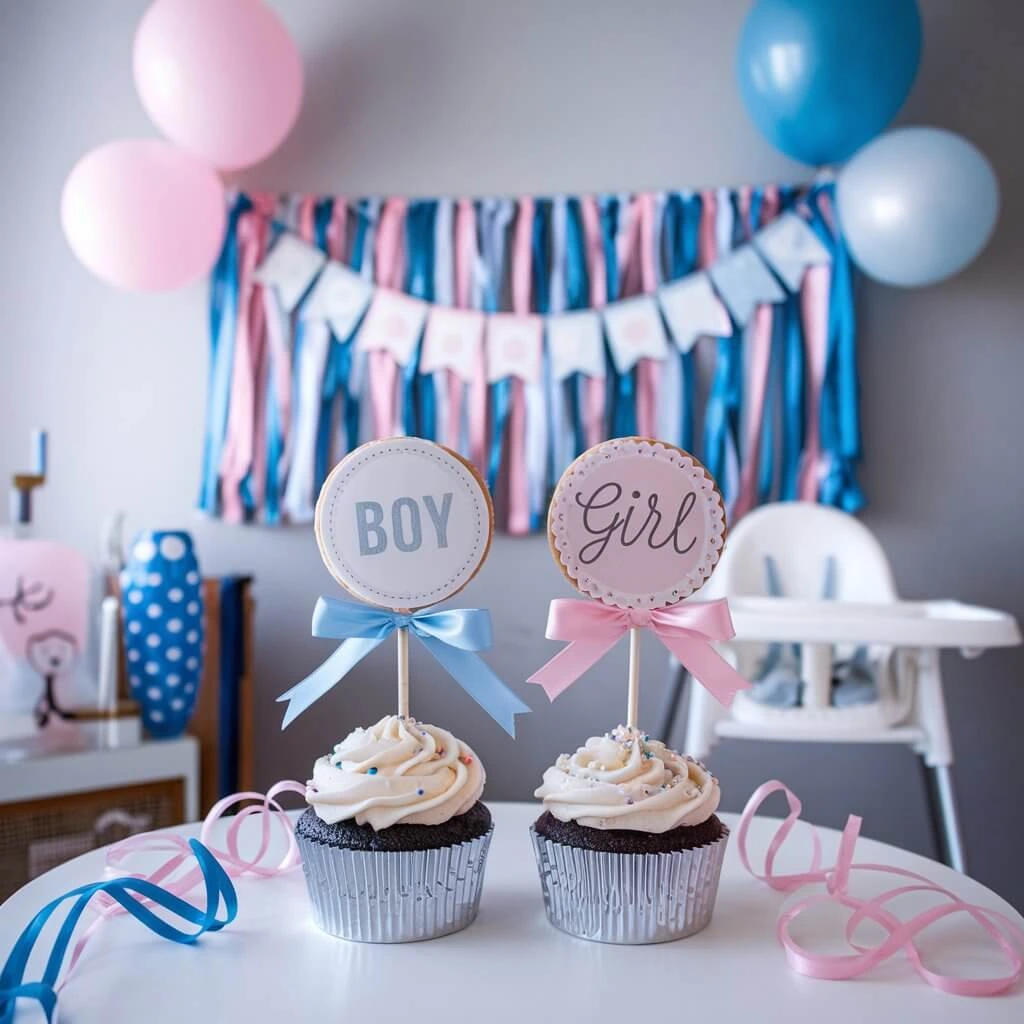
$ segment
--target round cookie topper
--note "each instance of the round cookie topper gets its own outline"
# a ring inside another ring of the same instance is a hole
[[[476,573],[488,553],[493,529],[493,511],[487,487],[467,461],[445,447],[419,438],[406,437],[370,442],[352,451],[332,470],[321,490],[315,513],[315,531],[322,558],[333,577],[352,594],[366,602],[394,610],[415,610],[441,602],[461,590]]]
[[[719,559],[726,531],[724,506],[715,482],[699,461],[682,449],[657,441],[633,437],[607,441],[589,450],[574,461],[561,477],[550,506],[548,524],[551,551],[570,582],[580,591],[607,604],[625,608],[663,608],[689,596],[707,581]]]

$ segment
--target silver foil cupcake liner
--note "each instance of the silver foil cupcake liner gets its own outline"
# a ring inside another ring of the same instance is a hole
[[[532,825],[530,831],[536,855],[547,918],[554,927],[577,937],[593,941],[623,944],[651,944],[685,938],[703,929],[711,920],[729,833],[725,825],[720,839],[699,848],[677,852],[624,854],[593,851],[551,841],[537,834]]]
[[[493,829],[472,841],[427,851],[380,852],[335,848],[297,835],[316,925],[329,934],[354,941],[388,943],[423,941],[453,933],[470,925],[477,915],[488,851]]]

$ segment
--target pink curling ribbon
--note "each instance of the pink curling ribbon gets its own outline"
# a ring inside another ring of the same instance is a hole
[[[749,689],[751,685],[710,645],[732,639],[734,632],[727,601],[722,599],[705,602],[681,603],[662,609],[623,609],[584,599],[556,599],[551,602],[546,632],[547,638],[568,642],[567,646],[529,678],[528,682],[541,685],[552,702],[595,664],[632,628],[649,628],[690,673],[724,706],[729,706],[736,692]]]
[[[647,294],[654,294],[658,284],[658,276],[656,264],[657,244],[655,237],[655,195],[649,192],[638,195],[634,202],[634,219],[638,225],[635,237],[639,259],[639,290]],[[643,437],[654,438],[658,436],[657,423],[659,361],[648,358],[643,358],[637,361],[637,385],[636,402],[638,431]]]
[[[482,338],[475,357],[473,377],[467,389],[467,401],[468,439],[470,460],[482,476],[486,476],[488,465],[488,397],[489,393],[484,346]],[[472,308],[473,276],[478,258],[476,211],[472,200],[464,198],[457,202],[455,221],[455,296],[458,308]]]
[[[589,282],[591,308],[598,310],[607,304],[607,275],[599,210],[596,196],[585,196],[580,199],[580,205],[586,249],[586,259]],[[584,382],[583,423],[587,446],[591,448],[605,439],[606,377],[587,377]]]
[[[531,530],[526,440],[526,382],[514,376],[509,382],[511,392],[508,434],[509,469],[508,530],[511,535],[525,535]],[[530,196],[519,199],[517,219],[514,226],[511,271],[511,287],[513,311],[518,314],[529,314],[531,299],[532,245],[534,201]]]
[[[404,198],[392,198],[385,201],[377,230],[375,260],[375,280],[378,286],[402,290],[405,276],[403,234],[407,203]],[[402,425],[397,422],[398,405],[397,390],[399,377],[398,366],[392,354],[381,349],[368,352],[369,361],[368,370],[375,440],[403,433]]]
[[[772,341],[773,306],[769,303],[761,303],[756,309],[747,336],[750,354],[749,371],[749,388],[747,402],[747,430],[745,458],[741,472],[739,492],[733,511],[734,521],[755,506],[757,499],[758,475],[765,401],[770,365]],[[764,189],[761,225],[766,224],[777,217],[779,205],[778,188],[769,186]],[[749,221],[751,188],[745,187],[741,193],[741,203],[748,236],[756,227]]]
[[[269,232],[269,220],[275,204],[271,196],[253,195],[253,208],[240,216],[237,228],[240,290],[227,427],[220,467],[221,484],[220,491],[223,518],[229,523],[240,523],[244,520],[245,511],[239,489],[243,479],[252,467],[255,443],[256,387],[262,374],[265,330],[265,310],[260,292],[262,286],[252,278],[256,268],[265,254]]]
[[[301,862],[292,824],[277,798],[286,793],[306,794],[306,786],[294,781],[279,781],[265,793],[241,792],[222,798],[208,811],[201,828],[200,841],[214,856],[231,878],[250,877],[268,878],[295,869]],[[129,837],[111,846],[106,855],[106,867],[111,873],[149,881],[184,899],[203,882],[202,871],[197,865],[182,873],[182,867],[195,859],[186,837],[170,831],[154,831]],[[101,893],[96,896],[95,904],[99,915],[84,932],[75,945],[61,987],[65,985],[86,947],[104,921],[127,912],[109,895]],[[239,850],[240,831],[245,820],[254,815],[259,815],[260,841],[254,856],[246,858]],[[122,870],[129,858],[140,853],[166,853],[168,857],[149,873],[135,873]],[[225,836],[225,848],[219,850],[211,841],[214,827],[229,809],[247,803],[232,817]],[[274,826],[282,830],[286,839],[286,851],[276,862],[266,863]],[[151,902],[140,898],[143,905]]]
[[[826,980],[845,980],[861,976],[902,950],[920,977],[930,986],[951,995],[988,996],[1002,993],[1017,983],[1024,967],[1024,929],[1000,912],[963,901],[948,890],[916,872],[877,863],[854,863],[853,858],[862,818],[851,814],[842,835],[835,865],[831,869],[821,868],[821,842],[812,828],[812,856],[808,871],[790,874],[775,874],[774,860],[800,818],[801,802],[783,783],[775,780],[762,784],[750,798],[742,814],[736,837],[741,862],[749,873],[779,892],[791,892],[809,884],[824,883],[826,891],[805,897],[783,911],[778,920],[777,934],[791,968],[799,974]],[[995,941],[1012,968],[1007,974],[989,978],[957,977],[926,968],[914,939],[939,920],[956,914],[967,914]],[[845,939],[855,953],[832,955],[808,952],[792,935],[792,923],[810,908],[824,904],[838,905],[852,912],[845,926]],[[766,849],[764,874],[758,874],[751,865],[747,849],[748,828],[761,805],[774,792],[784,793],[790,810]],[[910,880],[913,884],[896,886],[871,899],[857,899],[847,891],[853,871],[868,871]],[[899,896],[915,892],[937,894],[946,901],[903,921],[886,907]],[[868,920],[880,926],[888,935],[875,947],[864,946],[852,940],[858,926]]]

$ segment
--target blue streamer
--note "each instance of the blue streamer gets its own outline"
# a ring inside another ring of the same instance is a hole
[[[471,697],[511,736],[515,736],[515,715],[529,712],[530,708],[510,689],[476,653],[491,646],[492,636],[490,616],[486,609],[466,609],[422,610],[409,614],[321,596],[313,610],[312,635],[344,641],[333,654],[311,674],[277,698],[278,702],[288,702],[282,726],[286,727],[300,714],[331,689],[359,662],[397,629],[404,628],[419,640],[462,688]]]
[[[548,262],[551,238],[552,203],[550,199],[538,199],[535,206],[532,240],[532,275],[535,312],[543,315],[550,312],[550,270]],[[544,500],[542,507],[530,509],[531,531],[542,529],[547,517],[547,504]],[[554,467],[554,447],[549,438],[546,466],[547,481],[557,481],[560,474]],[[547,344],[542,344],[542,380],[546,380],[550,373],[550,354]],[[555,429],[553,413],[547,398],[547,392],[545,388],[546,417],[551,431]]]
[[[436,200],[420,200],[410,204],[406,220],[407,258],[407,273],[406,290],[413,296],[429,302],[434,299],[434,260]],[[416,344],[411,360],[402,370],[403,426],[406,433],[432,440],[436,438],[436,400],[433,374],[417,374],[422,346],[422,335]]]
[[[205,908],[195,906],[147,879],[126,877],[80,886],[53,900],[39,911],[17,939],[0,974],[0,1024],[12,1024],[18,998],[32,999],[40,1004],[48,1022],[52,1022],[57,1002],[57,981],[75,929],[90,900],[101,892],[115,900],[130,915],[161,938],[181,944],[193,944],[203,933],[221,930],[237,916],[237,896],[230,878],[211,852],[196,839],[190,839],[189,844],[199,866],[205,886]],[[67,900],[73,903],[52,945],[41,979],[33,982],[25,981],[25,975],[32,952],[50,918]],[[157,915],[143,899],[194,926],[196,930],[186,930]],[[223,903],[224,917],[216,916]]]
[[[635,401],[635,368],[622,374],[618,373],[610,354],[606,352],[606,363],[611,385],[608,390],[609,408],[608,418],[612,437],[634,436],[637,431]],[[619,298],[621,289],[621,275],[616,244],[619,225],[620,199],[617,195],[606,195],[599,198],[606,268],[607,296],[609,302]]]
[[[586,247],[580,202],[577,198],[569,198],[567,202],[566,233],[566,305],[569,310],[589,308],[590,303],[590,287],[586,255]],[[566,399],[573,430],[575,454],[580,456],[586,448],[586,437],[583,415],[583,390],[586,385],[586,376],[575,372],[563,382]]]
[[[210,379],[207,406],[207,430],[204,440],[202,480],[197,506],[202,511],[214,515],[219,509],[219,473],[221,456],[227,430],[239,294],[239,275],[237,230],[239,218],[253,207],[246,195],[239,194],[229,212],[224,243],[212,274],[210,304]]]
[[[700,224],[703,213],[703,200],[698,192],[685,197],[677,192],[669,196],[669,206],[665,211],[673,210],[674,231],[671,237],[671,251],[668,263],[670,279],[675,280],[695,271],[699,262],[699,244]],[[681,445],[686,451],[694,452],[695,438],[696,387],[697,372],[694,349],[680,353],[682,397],[680,433]]]
[[[479,202],[477,220],[481,242],[481,255],[488,275],[483,296],[483,312],[499,311],[505,267],[505,249],[507,229],[513,217],[515,205],[511,200],[484,200]],[[505,433],[511,406],[511,380],[503,379],[493,383],[491,387],[491,433],[487,472],[488,487],[493,493],[496,488],[501,466]]]

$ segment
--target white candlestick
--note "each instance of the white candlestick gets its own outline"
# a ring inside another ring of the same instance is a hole
[[[35,429],[32,434],[32,471],[34,475],[45,477],[47,470],[47,443],[48,439],[47,432],[41,429]]]
[[[117,683],[119,624],[119,600],[113,596],[106,596],[101,603],[100,630],[100,647],[98,671],[98,709],[109,716],[105,728],[101,730],[108,744],[112,744],[116,731],[116,720],[115,715],[118,703]]]

